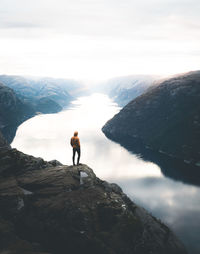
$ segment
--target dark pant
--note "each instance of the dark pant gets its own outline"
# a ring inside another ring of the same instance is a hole
[[[81,153],[80,148],[73,148],[73,155],[72,159],[73,161],[73,165],[75,165],[75,157],[76,151],[78,153],[77,164],[78,166],[79,164],[79,162]]]

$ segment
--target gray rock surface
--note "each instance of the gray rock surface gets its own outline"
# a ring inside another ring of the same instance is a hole
[[[162,223],[132,202],[122,191],[117,185],[100,180],[87,165],[71,166],[60,165],[58,162],[46,162],[42,159],[26,155],[14,149],[1,148],[0,154],[0,253],[71,253],[127,254],[131,253],[140,254],[185,254],[186,252],[184,248],[167,226]]]

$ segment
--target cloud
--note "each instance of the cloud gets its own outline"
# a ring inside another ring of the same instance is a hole
[[[70,0],[66,1],[62,0],[37,0],[33,1],[21,0],[1,0],[1,11],[0,15],[1,19],[6,20],[2,23],[1,27],[25,28],[44,27],[67,34],[102,36],[119,37],[130,37],[137,38],[141,34],[147,33],[149,29],[153,37],[159,37],[160,32],[163,39],[162,31],[166,26],[166,19],[172,25],[171,17],[179,17],[182,19],[188,20],[190,24],[192,23],[200,25],[200,19],[198,11],[198,7],[200,7],[200,3],[196,0],[187,1],[185,0],[179,1],[165,0],[161,1],[155,0],[134,0],[136,1],[128,0],[124,1],[120,0]],[[186,20],[184,23],[174,22],[175,27],[178,24],[180,28],[183,27],[187,30]]]
[[[8,57],[9,53],[0,52],[1,62],[0,68],[6,71],[12,66],[12,71],[21,68],[17,72],[25,70],[26,74],[37,74],[39,70],[45,69],[45,75],[53,73],[64,75],[66,65],[71,76],[78,74],[89,77],[92,68],[92,75],[101,75],[106,77],[121,73],[122,75],[131,74],[135,71],[141,73],[146,71],[155,73],[159,72],[163,63],[162,69],[182,71],[197,68],[200,56],[199,54],[200,48],[199,42],[200,38],[200,18],[199,14],[200,4],[198,0],[108,0],[37,0],[33,1],[21,0],[0,0],[1,4],[0,17],[0,42],[8,52],[13,52],[12,56]],[[61,62],[64,66],[62,71],[57,69]],[[11,57],[13,65],[9,64]],[[38,67],[40,62],[43,68]],[[48,60],[52,57],[53,61]]]
[[[12,29],[29,28],[29,29],[34,28],[41,28],[41,26],[30,22],[26,22],[10,21],[4,21],[0,23],[0,28],[7,29],[12,28]]]

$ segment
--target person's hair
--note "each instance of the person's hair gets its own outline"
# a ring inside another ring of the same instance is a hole
[[[78,136],[78,132],[76,130],[74,133],[74,136]]]

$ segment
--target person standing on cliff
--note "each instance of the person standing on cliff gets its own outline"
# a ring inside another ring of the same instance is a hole
[[[78,132],[76,131],[75,130],[74,135],[71,139],[71,142],[70,143],[73,149],[73,158],[72,156],[73,165],[75,165],[75,155],[77,151],[78,156],[77,161],[77,165],[79,165],[80,155],[81,155],[80,146],[80,141],[78,136]]]

